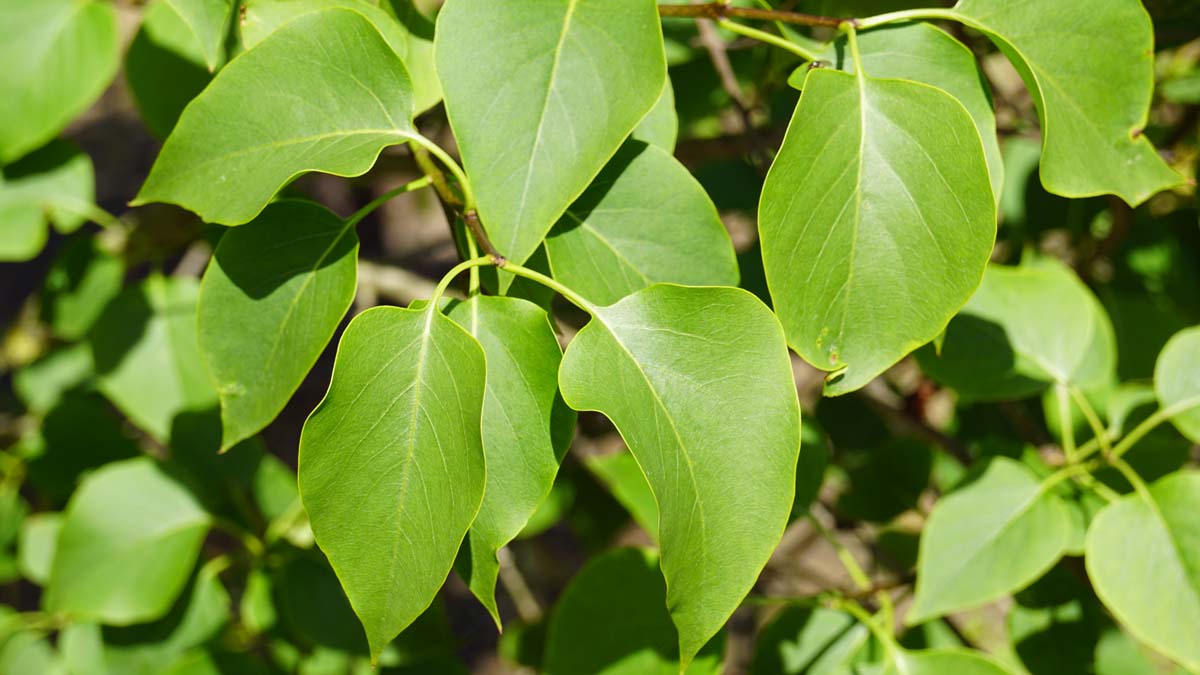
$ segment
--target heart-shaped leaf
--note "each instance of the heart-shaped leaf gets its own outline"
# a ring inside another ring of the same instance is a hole
[[[64,514],[44,600],[47,611],[64,612],[76,619],[92,619],[117,626],[153,620],[166,613],[190,576],[211,520],[193,496],[149,458],[138,458],[108,465],[88,475],[71,499]]]
[[[167,202],[186,207],[206,221],[233,225],[248,222],[261,211],[281,187],[298,175],[312,170],[344,176],[360,175],[369,169],[382,149],[415,136],[411,123],[413,108],[412,85],[401,61],[368,18],[355,11],[335,8],[310,13],[293,20],[223,68],[207,89],[185,109],[133,204]]]
[[[1155,390],[1162,409],[1171,411],[1170,419],[1181,432],[1194,442],[1200,443],[1200,327],[1193,327],[1180,332],[1171,338],[1161,352],[1156,365],[1154,377]]]
[[[1088,574],[1099,597],[1119,621],[1137,637],[1191,670],[1200,670],[1200,641],[1196,641],[1196,627],[1200,625],[1200,519],[1200,472],[1189,471],[1169,475],[1151,486],[1146,493],[1131,494],[1109,504],[1093,519],[1088,533],[1085,558]]]
[[[667,74],[659,19],[654,0],[554,0],[534,4],[480,0],[449,0],[438,17],[436,44],[437,69],[444,86],[447,112],[478,200],[479,215],[496,247],[518,264],[529,258],[555,222],[584,190],[660,97]]]
[[[496,552],[518,535],[551,490],[562,457],[571,441],[576,416],[558,397],[557,371],[563,354],[546,312],[532,303],[516,298],[476,296],[453,306],[447,315],[474,336],[484,349],[487,365],[487,386],[482,409],[483,445],[488,467],[483,503],[469,533],[470,556],[462,572],[475,596],[481,600],[499,627],[500,619],[494,595],[499,567]]]
[[[581,197],[574,202],[546,240],[545,249],[554,277],[593,303],[610,304],[657,281],[691,285],[736,285],[739,277],[733,245],[709,196],[685,168],[665,150],[635,140],[626,143]]]
[[[481,437],[481,419],[485,387],[484,352],[468,333],[429,305],[420,310],[380,306],[356,316],[341,338],[328,394],[303,427],[299,459],[300,492],[318,545],[325,552],[365,630],[373,659],[377,659],[382,649],[429,606],[448,575],[460,545],[480,507],[485,485],[485,463]]]
[[[785,341],[777,321],[760,301],[745,291],[727,288],[696,288],[659,284],[635,293],[612,306],[593,308],[594,316],[569,345],[558,376],[564,400],[575,409],[599,411],[612,419],[645,473],[660,509],[659,534],[669,610],[679,632],[681,662],[685,665],[720,628],[749,591],[780,538],[793,502],[795,469],[800,441],[800,414]]]
[[[827,69],[811,70],[787,135],[766,180],[760,205],[759,226],[766,277],[775,307],[793,348],[813,366],[834,372],[826,382],[826,394],[835,395],[858,389],[917,347],[935,338],[977,287],[994,243],[996,212],[981,138],[967,110],[947,93],[933,87],[905,80],[886,80]]]
[[[1110,325],[1097,300],[1073,272],[1061,264],[1043,261],[1018,267],[990,265],[980,287],[947,329],[940,353],[928,347],[917,352],[925,373],[956,390],[961,396],[974,400],[1009,400],[1032,396],[1055,382],[1082,384],[1081,380],[1098,379],[1110,374],[1114,357]]]
[[[1146,123],[1154,82],[1154,32],[1148,13],[1137,0],[1098,0],[1094,2],[1032,2],[1015,4],[1001,0],[961,0],[949,14],[988,35],[1012,61],[1037,103],[1043,134],[1041,178],[1048,191],[1070,197],[1115,194],[1135,206],[1159,191],[1180,184],[1184,179],[1167,166],[1141,132]]]
[[[118,67],[120,47],[115,10],[109,3],[96,0],[40,0],[33,2],[11,0],[0,6],[0,61],[6,65],[0,72],[0,165],[8,164],[48,142],[97,99],[110,82]]]
[[[1062,556],[1068,544],[1070,517],[1066,504],[1056,495],[1045,489],[1040,481],[1018,462],[1002,457],[994,458],[974,479],[938,501],[921,536],[915,602],[905,622],[913,626],[932,618],[983,604],[1022,588],[1039,577]]]
[[[227,449],[258,432],[277,416],[322,353],[355,296],[358,240],[353,228],[330,211],[312,202],[284,199],[268,206],[253,222],[224,234],[202,281],[198,312],[200,350],[220,395],[223,432],[221,447]]]

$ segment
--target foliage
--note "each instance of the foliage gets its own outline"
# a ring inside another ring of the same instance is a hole
[[[1180,34],[1183,10],[1161,1],[961,0],[952,9],[896,0],[658,4],[650,0],[157,0],[0,0],[0,259],[0,504],[0,674],[419,673],[499,672],[1012,675],[1200,672],[1200,246],[1194,176],[1200,152],[1200,31]]]

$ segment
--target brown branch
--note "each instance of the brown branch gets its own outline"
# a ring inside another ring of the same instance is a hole
[[[494,263],[498,267],[503,267],[507,260],[494,246],[486,234],[482,226],[477,213],[475,210],[469,210],[463,216],[464,221],[470,232],[470,236],[472,236],[479,245],[483,252],[492,258]]]
[[[855,24],[856,19],[844,19],[836,17],[822,16],[783,10],[770,10],[755,8],[734,7],[725,2],[710,2],[705,4],[685,5],[666,4],[657,6],[661,17],[702,18],[717,20],[727,18],[738,18],[781,22],[812,26],[836,28],[845,23]]]

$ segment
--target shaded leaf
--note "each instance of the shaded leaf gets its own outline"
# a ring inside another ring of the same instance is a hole
[[[847,613],[819,607],[793,606],[784,609],[763,631],[756,642],[754,657],[750,671],[751,675],[813,675],[844,671],[870,640],[869,630]]]
[[[253,220],[282,186],[301,173],[315,171],[351,177],[366,172],[384,147],[404,142],[415,134],[411,122],[413,108],[412,85],[401,61],[369,20],[356,11],[335,8],[307,14],[285,25],[221,70],[211,85],[186,108],[133,203],[170,202],[194,211],[206,221],[234,225]]]
[[[93,237],[78,236],[71,239],[48,270],[42,292],[42,313],[56,336],[66,340],[78,340],[84,337],[111,299],[119,293],[124,282],[125,266],[121,259],[101,249]],[[90,190],[90,167],[88,184]]]
[[[126,80],[141,117],[151,132],[161,138],[167,137],[174,128],[185,107],[200,94],[213,78],[204,49],[186,22],[170,2],[157,2],[147,7],[141,25],[128,50],[125,64]]]
[[[224,59],[224,43],[233,6],[232,0],[162,0],[165,4],[169,5],[183,22],[201,48],[205,63],[210,71],[214,71]]]
[[[1170,413],[1170,419],[1179,430],[1192,441],[1200,443],[1200,327],[1193,327],[1177,333],[1165,346],[1159,356],[1155,370],[1154,384],[1156,393],[1161,406]]]
[[[594,303],[609,304],[658,281],[690,285],[736,285],[739,279],[733,246],[710,198],[686,168],[664,150],[638,141],[627,141],[579,199],[573,202],[544,243],[553,277]]]
[[[536,4],[496,2],[492,0],[450,0],[439,14],[436,41],[437,68],[445,91],[447,112],[477,197],[481,220],[498,250],[519,264],[525,261],[572,202],[579,196],[661,96],[667,78],[661,31],[655,3],[651,0],[557,0]]]
[[[614,422],[646,475],[660,509],[659,536],[663,557],[661,563],[668,585],[667,604],[680,634],[680,652],[685,665],[719,629],[750,589],[782,533],[794,498],[794,473],[800,441],[800,415],[786,347],[777,321],[756,298],[743,290],[654,285],[608,307],[593,308],[593,320],[579,332],[566,351],[559,377],[563,397],[574,409],[601,411]]]
[[[483,502],[469,532],[469,562],[461,572],[475,596],[480,599],[499,626],[500,618],[494,595],[499,567],[496,552],[517,536],[550,492],[563,455],[569,445],[575,425],[575,414],[558,398],[557,370],[563,355],[547,313],[532,303],[520,299],[476,296],[454,305],[446,314],[473,335],[483,348],[488,368],[482,414],[482,437],[487,469]]]
[[[639,527],[643,529],[651,539],[657,541],[659,514],[655,496],[641,468],[632,454],[626,450],[605,455],[591,455],[586,458],[586,465],[605,485],[616,499],[627,510]]]
[[[91,204],[94,197],[94,174],[90,158],[65,141],[53,141],[48,145],[0,170],[0,223],[5,229],[0,241],[0,261],[28,261],[40,253],[48,238],[47,224],[52,223],[59,232],[68,233],[78,229],[85,220],[79,214],[80,208]]]
[[[766,277],[775,307],[793,348],[810,364],[832,372],[826,383],[826,394],[835,395],[858,389],[914,349],[938,336],[978,285],[994,242],[996,213],[980,136],[964,106],[940,89],[909,81],[879,79],[824,69],[811,70],[784,143],[768,175],[758,214]]]
[[[222,448],[227,449],[258,432],[279,414],[323,351],[352,302],[356,291],[358,239],[351,225],[316,203],[296,200],[282,200],[267,206],[253,222],[224,234],[202,280],[198,311],[199,348],[221,398]]]
[[[380,306],[356,316],[341,338],[329,392],[303,427],[299,460],[300,490],[318,544],[327,555],[364,627],[373,657],[429,606],[452,566],[460,544],[479,509],[483,497],[485,476],[480,424],[484,395],[484,354],[478,343],[462,328],[429,306],[419,310]]]

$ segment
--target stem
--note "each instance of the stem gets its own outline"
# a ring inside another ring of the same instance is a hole
[[[456,178],[463,192],[464,210],[472,211],[476,209],[475,197],[470,183],[463,169],[449,154],[434,142],[416,132],[406,135],[411,140],[424,148],[431,154],[439,159]]]
[[[783,10],[771,10],[730,6],[727,2],[710,2],[703,4],[692,4],[688,5],[666,4],[658,6],[659,16],[666,17],[701,18],[717,20],[731,17],[781,22],[812,26],[821,26],[835,28],[844,23],[856,20],[809,14]]]
[[[505,257],[494,247],[483,228],[479,219],[477,211],[473,209],[467,209],[463,215],[463,219],[469,230],[471,238],[478,243],[488,255],[492,257],[497,266],[502,266],[506,261]]]
[[[469,282],[468,295],[474,295],[478,293],[480,288],[480,278],[479,267],[471,267],[469,273]],[[480,256],[476,238],[470,234],[465,237],[469,259],[474,259]]]
[[[1152,497],[1146,484],[1133,468],[1129,464],[1119,457],[1112,457],[1110,463],[1117,468],[1140,496],[1147,501],[1153,503]]]
[[[414,142],[410,141],[409,147],[418,166],[425,174],[431,177],[435,190],[445,205],[458,208],[462,208],[462,201],[446,180],[444,174],[434,161],[426,148]]]
[[[499,580],[512,599],[522,620],[527,624],[534,624],[543,617],[543,610],[517,566],[510,550],[505,546],[496,551],[499,564]]]
[[[801,57],[807,61],[819,61],[820,55],[782,37],[725,19],[718,19],[717,24],[728,31],[748,37],[783,49]]]
[[[353,228],[367,216],[388,201],[401,194],[424,188],[432,184],[433,178],[427,175],[391,190],[370,202],[352,215],[346,223],[346,229]]]
[[[886,630],[860,605],[856,602],[843,600],[836,605],[853,616],[857,620],[868,627],[873,636],[883,645],[891,662],[895,663],[897,659],[899,648],[890,630]]]
[[[1117,445],[1112,448],[1112,457],[1119,459],[1141,439],[1157,426],[1175,415],[1200,405],[1200,396],[1187,399],[1157,411],[1148,417],[1124,437]]]
[[[887,13],[856,20],[857,28],[861,30],[866,30],[887,24],[925,19],[962,21],[962,17],[952,10],[939,8],[921,8]]]
[[[1074,429],[1071,419],[1069,396],[1066,385],[1056,383],[1055,390],[1058,406],[1060,430],[1061,430],[1063,450],[1069,463],[1077,463],[1077,450],[1074,435]]]
[[[836,538],[831,531],[822,524],[817,517],[811,513],[806,514],[810,522],[822,537],[835,548],[839,560],[859,590],[864,591],[873,588],[869,577],[843,543]]]
[[[440,281],[429,301],[431,307],[436,309],[441,298],[452,281],[456,277],[462,272],[471,268],[491,264],[495,264],[495,260],[490,256],[482,256],[463,261],[451,269]]]
[[[596,313],[596,307],[572,290],[553,279],[540,273],[517,264],[502,259],[502,264],[498,264],[499,267],[516,275],[524,277],[539,283],[557,292],[570,302],[586,312],[593,315]],[[491,257],[484,260],[491,260]]]
[[[84,217],[106,229],[111,229],[126,233],[133,229],[130,225],[119,217],[93,203],[62,195],[58,195],[51,199],[46,206],[51,210],[58,210]]]
[[[238,540],[250,555],[255,558],[261,558],[265,552],[265,548],[262,542],[257,537],[234,522],[224,518],[215,518],[212,523],[214,528],[225,533]]]
[[[1112,451],[1111,445],[1107,436],[1107,431],[1096,412],[1081,390],[1073,385],[1068,385],[1067,390],[1082,412],[1096,439],[1105,457],[1110,456]],[[1076,452],[1076,461],[1083,457],[1081,452]]]
[[[842,25],[841,29],[847,36],[852,58],[855,68],[856,76],[861,79],[867,76],[863,67],[857,37],[857,30],[854,24],[847,23]]]

